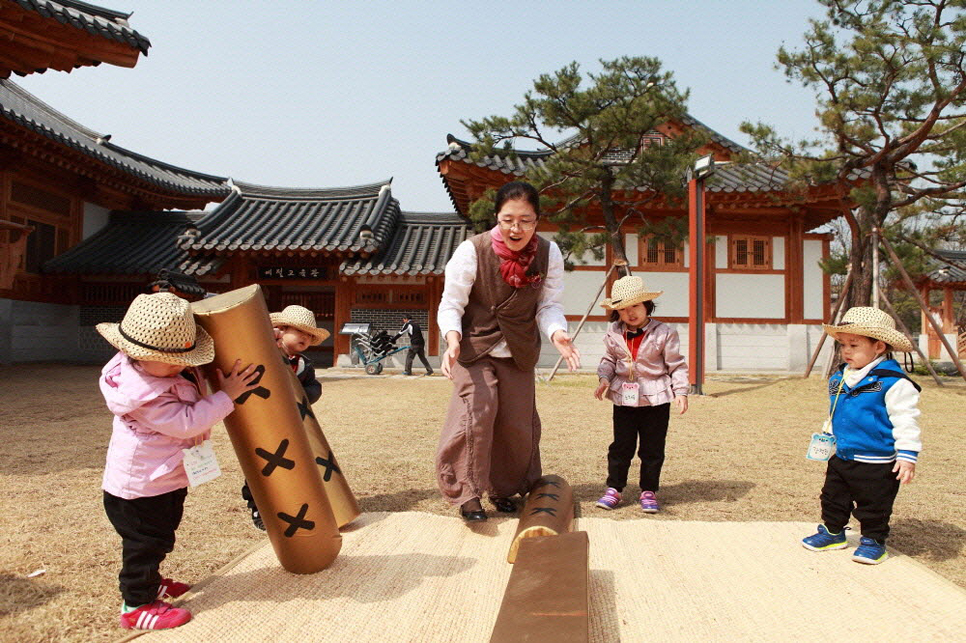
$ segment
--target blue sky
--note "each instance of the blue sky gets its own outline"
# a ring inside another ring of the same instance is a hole
[[[459,120],[509,114],[538,75],[556,70],[576,59],[585,71],[597,71],[599,59],[644,55],[656,57],[673,73],[679,88],[690,88],[689,112],[708,126],[743,144],[748,141],[737,129],[743,120],[769,122],[785,135],[801,138],[813,134],[815,97],[774,67],[778,46],[800,47],[808,18],[823,17],[815,0],[641,0],[637,2],[491,2],[166,0],[97,0],[97,4],[132,13],[130,24],[153,42],[149,53],[132,69],[104,65],[65,73],[51,71],[13,80],[72,118],[112,138],[116,144],[175,165],[251,183],[292,187],[332,187],[363,184],[394,177],[393,192],[406,211],[448,211],[453,209],[434,166],[435,154],[445,148],[445,134],[468,137]]]

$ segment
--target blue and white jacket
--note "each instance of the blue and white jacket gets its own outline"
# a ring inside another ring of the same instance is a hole
[[[833,434],[836,438],[836,454],[840,459],[871,463],[889,463],[898,459],[916,463],[922,447],[918,404],[920,387],[909,379],[895,360],[878,358],[862,369],[854,370],[843,365],[829,380],[830,412],[843,377],[844,381],[832,419]]]

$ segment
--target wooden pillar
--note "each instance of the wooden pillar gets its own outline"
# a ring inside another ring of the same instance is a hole
[[[344,323],[350,321],[352,304],[355,298],[355,280],[342,275],[337,286],[336,285],[333,337],[334,335],[333,366],[337,364],[338,354],[349,354],[351,337],[339,333]]]
[[[944,295],[942,307],[942,315],[943,323],[942,325],[944,333],[955,333],[957,329],[955,323],[955,319],[953,299],[953,290],[948,286],[944,286],[943,291]]]
[[[689,352],[688,361],[691,392],[701,396],[705,367],[705,322],[707,318],[706,307],[707,267],[705,239],[706,233],[706,218],[704,184],[704,179],[695,177],[688,180],[689,218]]]
[[[439,331],[436,319],[444,282],[443,276],[430,276],[426,278],[428,283],[427,294],[429,298],[427,325],[426,330],[428,334],[428,348],[427,355],[432,356],[439,355]]]
[[[786,238],[785,259],[786,316],[790,324],[802,324],[804,320],[804,256],[803,252],[804,232],[804,223],[801,215],[796,213],[791,217],[789,233]]]

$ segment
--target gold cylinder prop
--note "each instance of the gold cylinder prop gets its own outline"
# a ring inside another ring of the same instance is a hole
[[[356,500],[326,438],[297,377],[292,369],[288,368],[296,394],[296,404],[302,418],[303,426],[319,472],[338,527],[344,527],[357,518],[361,513]]]
[[[206,373],[213,387],[217,386],[214,367],[229,373],[236,359],[257,365],[257,387],[236,399],[236,410],[225,419],[226,427],[242,469],[264,521],[270,540],[282,567],[293,573],[304,574],[317,572],[327,567],[336,557],[341,547],[341,537],[315,461],[313,452],[303,427],[290,370],[280,359],[264,298],[257,284],[209,298],[192,304],[197,321],[214,339],[216,354]]]
[[[574,501],[572,488],[567,481],[557,475],[545,475],[537,481],[529,493],[519,521],[518,526],[507,557],[507,561],[514,564],[522,539],[538,536],[553,536],[571,531],[574,515]]]

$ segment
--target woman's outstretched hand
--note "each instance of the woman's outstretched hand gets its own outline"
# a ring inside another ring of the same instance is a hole
[[[452,367],[456,362],[460,354],[460,344],[461,336],[457,331],[450,330],[446,335],[447,343],[447,348],[444,353],[441,360],[441,368],[442,372],[448,379],[452,380],[453,376]]]
[[[568,369],[573,372],[580,368],[580,355],[578,350],[573,344],[569,335],[564,330],[557,330],[552,336],[552,341],[557,350],[566,360],[568,365]]]

